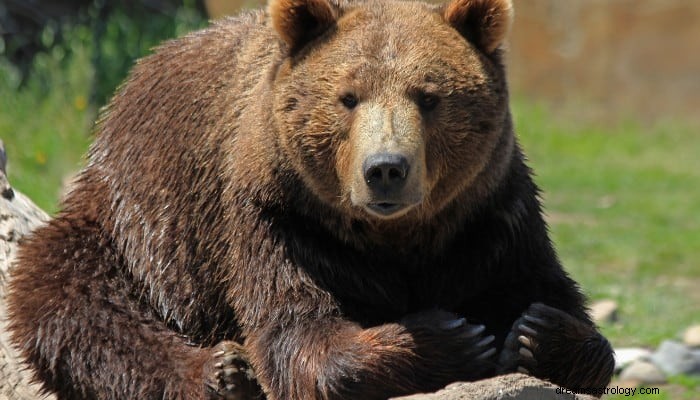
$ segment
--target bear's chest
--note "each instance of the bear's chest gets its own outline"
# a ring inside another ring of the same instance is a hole
[[[338,302],[343,313],[352,319],[370,326],[400,319],[408,314],[437,308],[449,311],[464,313],[470,303],[470,299],[484,298],[492,284],[491,280],[479,260],[468,260],[456,258],[406,258],[378,257],[366,257],[364,263],[356,263],[339,267],[346,271],[346,277],[341,280],[336,279],[329,282],[327,288]]]

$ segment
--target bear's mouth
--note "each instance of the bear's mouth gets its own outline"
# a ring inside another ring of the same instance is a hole
[[[388,217],[395,214],[407,206],[405,204],[388,202],[377,202],[375,203],[371,203],[367,204],[367,208],[368,208],[373,212],[379,215],[384,217]]]

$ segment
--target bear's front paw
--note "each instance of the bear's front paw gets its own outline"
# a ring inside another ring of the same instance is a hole
[[[496,355],[497,351],[494,345],[495,336],[486,334],[486,327],[483,325],[471,325],[467,323],[465,318],[457,318],[440,326],[450,336],[454,335],[455,342],[459,344],[463,354],[469,359],[477,361],[488,361]]]
[[[539,344],[543,337],[547,335],[547,331],[552,331],[556,324],[548,318],[543,318],[536,312],[539,307],[544,305],[537,303],[529,308],[522,316],[513,323],[511,330],[505,340],[503,349],[499,357],[499,373],[519,372],[539,376],[538,371],[538,361],[534,354],[542,355]]]
[[[243,347],[238,343],[230,341],[223,341],[213,348],[211,357],[205,366],[204,371],[205,383],[211,398],[216,399],[223,399],[230,400],[248,398],[249,393],[257,387],[252,370],[247,361]]]
[[[608,342],[588,323],[577,319],[562,311],[539,303],[534,303],[514,323],[504,343],[504,347],[499,357],[499,373],[520,372],[535,376],[569,388],[579,388],[588,387],[592,388],[605,387],[609,382],[614,366],[612,350]]]
[[[437,364],[430,368],[435,372],[448,375],[459,371],[457,376],[451,377],[455,380],[470,380],[479,379],[493,373],[497,351],[495,347],[495,337],[487,333],[486,326],[469,324],[466,319],[448,312],[436,310],[412,315],[403,320],[403,324],[416,342],[416,352],[426,360],[432,360]]]

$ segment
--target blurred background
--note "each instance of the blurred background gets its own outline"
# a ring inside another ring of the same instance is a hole
[[[700,324],[700,39],[700,2],[687,0],[514,0],[517,15],[507,48],[513,111],[520,140],[537,175],[552,233],[564,264],[593,301],[608,300],[615,312],[598,323],[617,349],[632,347],[654,351],[666,341],[687,342],[689,328]],[[57,211],[63,186],[83,163],[95,117],[136,60],[162,41],[208,25],[209,20],[264,4],[260,1],[188,0],[0,0],[0,137],[7,147],[9,180],[49,213]],[[700,399],[700,378],[694,373],[664,373],[661,394],[644,397],[651,399]]]

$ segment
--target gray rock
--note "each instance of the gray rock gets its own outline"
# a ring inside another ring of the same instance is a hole
[[[661,384],[667,381],[666,376],[660,368],[654,364],[648,361],[637,360],[633,362],[622,371],[618,379],[623,382],[627,382],[632,381],[641,384]]]
[[[633,362],[639,360],[648,360],[652,354],[651,350],[643,348],[620,348],[615,350],[615,370],[619,372],[620,371]]]
[[[590,305],[589,310],[589,314],[594,322],[598,325],[606,323],[616,322],[618,319],[618,304],[613,300],[601,300],[594,303]]]
[[[569,393],[562,393],[562,389],[555,385],[524,374],[510,374],[474,382],[462,382],[454,383],[437,392],[428,394],[419,394],[393,399],[397,400],[595,400],[595,397],[584,395],[577,395]]]
[[[689,374],[700,374],[700,351],[695,351],[681,343],[669,340],[663,342],[651,357],[650,360],[668,375]]]
[[[683,338],[683,342],[686,346],[694,348],[700,348],[700,324],[694,325],[688,328],[684,333]]]

